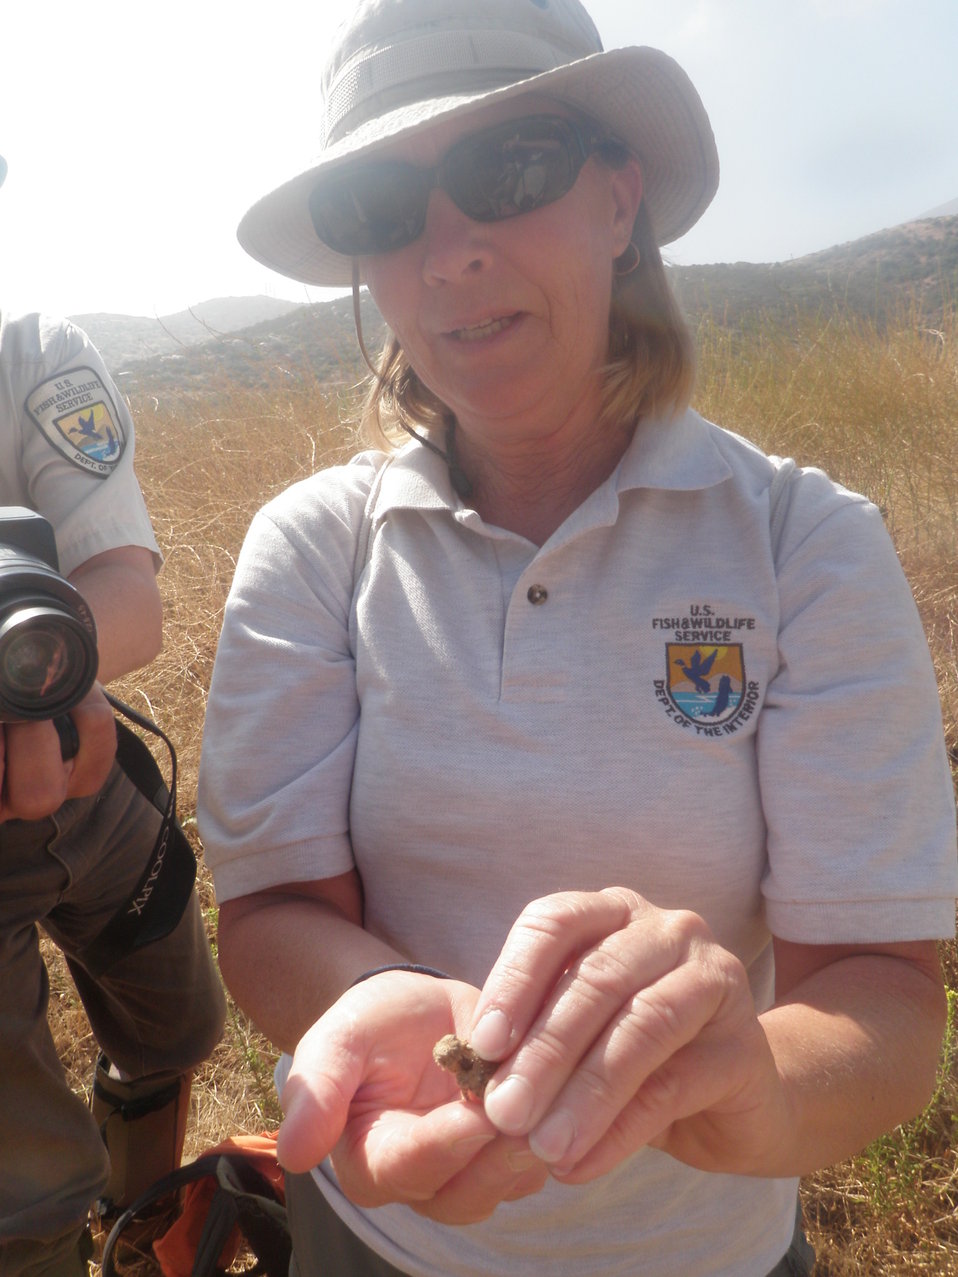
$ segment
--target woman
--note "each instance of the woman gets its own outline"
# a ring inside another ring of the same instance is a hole
[[[574,1273],[749,1277],[809,1271],[809,1250],[796,1225],[797,1176],[846,1156],[921,1108],[932,1088],[945,1006],[934,941],[954,928],[954,814],[933,673],[914,607],[876,508],[815,473],[782,466],[688,410],[691,348],[666,284],[657,245],[683,234],[707,206],[718,180],[714,141],[695,89],[667,56],[642,47],[606,52],[576,0],[368,0],[345,23],[323,79],[327,137],[319,162],[249,211],[239,237],[257,258],[310,283],[366,282],[391,332],[367,413],[387,438],[380,449],[291,488],[256,517],[237,569],[212,683],[201,776],[201,830],[219,891],[221,968],[237,1000],[286,1054],[277,1070],[286,1117],[281,1132],[298,1272],[430,1275]],[[432,1061],[433,1045],[453,1033],[496,1067],[480,1103]]]

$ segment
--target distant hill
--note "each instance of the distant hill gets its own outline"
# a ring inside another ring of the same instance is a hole
[[[671,268],[671,279],[686,312],[693,320],[706,311],[724,324],[741,325],[766,315],[784,320],[802,311],[825,315],[840,307],[881,324],[910,304],[918,307],[927,323],[933,326],[941,315],[943,306],[958,301],[958,216],[927,217],[874,233],[866,237],[783,263],[771,264],[741,263]]]
[[[320,382],[331,385],[354,385],[367,372],[356,343],[352,298],[348,297],[327,302],[298,306],[279,316],[198,344],[178,348],[159,356],[111,363],[104,351],[108,366],[127,395],[139,391],[154,392],[159,385],[175,386],[180,390],[195,389],[205,393],[211,386],[226,381],[237,386],[265,388],[270,383]],[[360,300],[364,338],[371,355],[378,354],[383,342],[383,322],[369,295],[364,291]]]
[[[161,317],[140,317],[101,313],[94,313],[70,316],[88,334],[113,370],[130,362],[169,354],[260,323],[277,319],[299,308],[299,304],[262,296],[213,299],[178,313]]]
[[[925,212],[922,216],[924,218],[931,218],[945,216],[953,216],[958,215],[958,198]]]
[[[126,393],[168,383],[183,389],[208,387],[215,378],[253,386],[276,378],[352,385],[366,372],[355,341],[351,297],[303,306],[255,296],[207,302],[179,315],[150,320],[112,315],[77,316],[78,322],[90,333]],[[781,264],[741,263],[667,268],[682,306],[693,325],[705,314],[725,326],[742,327],[766,320],[787,322],[804,313],[822,317],[840,308],[879,324],[906,307],[919,307],[923,323],[935,326],[944,305],[958,302],[958,215],[920,219]],[[362,295],[362,327],[369,351],[377,352],[382,343],[382,321],[370,297]]]

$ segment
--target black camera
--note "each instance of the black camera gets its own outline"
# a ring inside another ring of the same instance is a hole
[[[96,629],[91,610],[77,589],[60,574],[53,530],[47,520],[26,508],[0,505],[0,721],[52,719],[66,714],[86,695],[95,681],[98,665]]]

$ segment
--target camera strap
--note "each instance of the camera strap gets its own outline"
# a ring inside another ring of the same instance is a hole
[[[150,749],[139,735],[117,719],[117,763],[136,788],[161,814],[161,824],[148,861],[131,895],[95,939],[76,958],[96,978],[122,957],[168,935],[180,921],[192,894],[196,873],[196,860],[189,842],[176,817],[177,758],[172,742],[156,724],[107,692],[106,697],[115,710],[137,726],[161,739],[168,749],[171,762],[170,780],[168,786]]]

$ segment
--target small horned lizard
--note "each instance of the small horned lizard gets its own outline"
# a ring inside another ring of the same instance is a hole
[[[481,1100],[488,1081],[497,1068],[497,1063],[485,1060],[477,1055],[470,1045],[451,1033],[441,1038],[433,1049],[433,1058],[437,1065],[448,1071],[454,1073],[464,1099]]]

